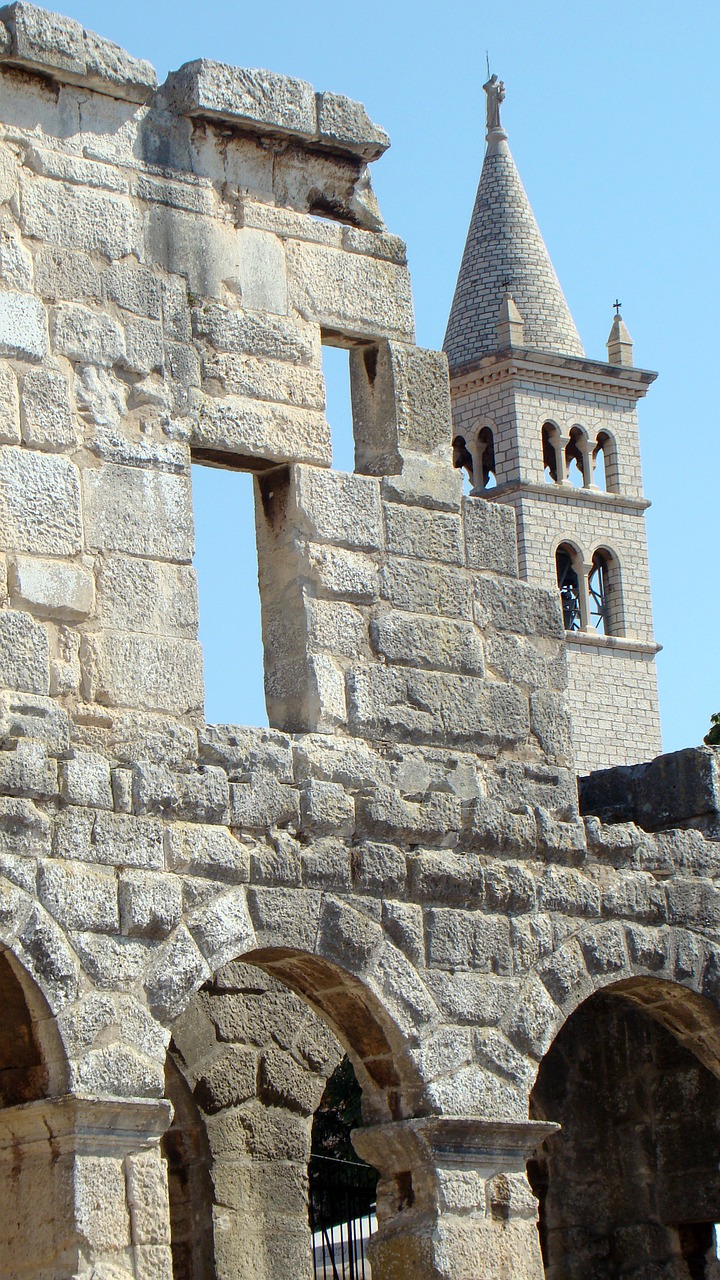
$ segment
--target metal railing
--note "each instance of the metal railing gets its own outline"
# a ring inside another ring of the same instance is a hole
[[[367,1242],[376,1229],[375,1207],[377,1172],[368,1165],[321,1156],[312,1155],[309,1164],[309,1217],[313,1243],[314,1280],[371,1280],[370,1267],[366,1257]]]

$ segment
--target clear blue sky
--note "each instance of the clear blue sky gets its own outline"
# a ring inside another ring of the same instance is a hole
[[[720,114],[720,6],[716,0],[611,0],[600,6],[596,0],[447,0],[443,6],[414,0],[364,0],[363,4],[315,3],[148,0],[66,0],[63,11],[154,62],[161,77],[185,61],[202,56],[250,66],[265,66],[359,98],[392,138],[392,149],[372,168],[375,186],[388,227],[408,241],[420,344],[440,347],[482,160],[485,50],[508,88],[503,114],[512,149],[588,353],[602,359],[616,295],[635,343],[635,362],[661,372],[641,410],[645,489],[654,504],[648,516],[656,633],[664,648],[659,660],[665,750],[699,742],[720,699],[716,637],[720,615],[715,527],[720,463],[716,369],[720,335],[716,299],[720,295],[718,137]],[[207,562],[211,555],[204,534],[198,551],[207,660],[208,718],[258,722],[262,712],[257,699],[258,643],[250,619],[253,607],[239,598],[235,615],[224,600],[216,620]],[[197,501],[201,533],[212,510],[220,537],[247,548],[246,564],[254,561],[250,526],[232,524],[250,500],[237,504],[238,478],[222,475],[227,499],[198,482]],[[225,654],[211,650],[223,614],[231,635]],[[334,376],[329,414],[340,428],[344,410]]]

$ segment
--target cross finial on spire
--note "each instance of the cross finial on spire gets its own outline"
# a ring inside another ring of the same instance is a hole
[[[620,317],[620,311],[622,304],[617,298],[613,304],[616,316]]]

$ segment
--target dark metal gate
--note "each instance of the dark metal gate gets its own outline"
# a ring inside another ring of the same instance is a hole
[[[366,1259],[367,1242],[376,1228],[375,1209],[377,1172],[368,1165],[312,1154],[309,1163],[309,1217],[313,1243],[314,1280],[370,1280],[370,1266]]]

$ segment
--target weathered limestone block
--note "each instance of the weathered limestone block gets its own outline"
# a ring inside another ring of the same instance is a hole
[[[43,626],[35,622],[26,612],[0,610],[0,686],[36,694],[49,694],[49,649],[47,632]]]
[[[3,288],[27,292],[32,290],[33,272],[33,260],[30,251],[23,245],[15,234],[3,228],[0,232],[0,278]]]
[[[372,474],[387,475],[400,470],[403,456],[408,450],[426,454],[447,451],[451,437],[451,421],[449,387],[446,359],[441,353],[425,350],[394,341],[385,341],[353,350],[350,359],[351,383],[358,470]]]
[[[72,417],[67,380],[60,374],[45,370],[37,370],[29,372],[24,379],[21,400],[22,437],[30,447],[58,451],[73,447],[77,442],[77,435]]]
[[[238,396],[206,397],[200,402],[193,432],[193,442],[197,447],[276,462],[300,461],[329,466],[332,459],[329,428],[323,413],[292,406],[259,401]]]
[[[283,317],[258,315],[238,309],[231,309],[211,303],[192,309],[193,332],[200,338],[207,338],[216,351],[242,354],[269,360],[285,361],[306,366],[319,364],[320,354],[317,336],[309,326]]]
[[[150,710],[162,710],[178,715],[199,711],[203,703],[202,656],[199,644],[195,641],[108,631],[97,635],[83,637],[81,652],[84,686],[88,699],[109,706],[141,707]]]
[[[0,782],[3,792],[7,795],[38,799],[48,799],[56,796],[58,787],[56,762],[48,758],[45,744],[31,739],[18,741],[14,750],[0,751]]]
[[[325,389],[322,374],[318,371],[290,365],[280,360],[262,359],[252,356],[231,352],[208,352],[201,363],[205,386],[212,388],[216,383],[228,393],[260,400],[267,400],[309,409],[325,410]]]
[[[457,515],[425,510],[396,503],[385,503],[384,508],[387,549],[390,554],[415,557],[420,559],[460,565],[464,560],[461,523]]]
[[[9,571],[9,582],[14,602],[18,605],[42,616],[55,618],[70,622],[86,618],[94,609],[95,591],[93,575],[79,565],[55,560],[47,560],[26,556],[18,556],[10,560]]]
[[[210,877],[220,880],[245,882],[249,879],[250,861],[250,851],[247,845],[236,840],[228,830],[222,827],[209,827],[199,824],[186,824],[176,823],[166,829],[165,836],[165,854],[167,866],[170,871]]]
[[[319,545],[308,542],[305,549],[307,572],[320,594],[361,604],[372,603],[379,596],[379,581],[377,564],[370,556],[345,549]]]
[[[102,560],[97,581],[98,618],[110,629],[192,637],[197,634],[198,616],[196,572],[189,566],[168,564],[118,555],[108,555]]]
[[[120,916],[120,926],[123,933],[130,936],[166,937],[179,921],[183,910],[182,887],[177,877],[143,871],[126,871],[121,874],[117,890]]]
[[[468,745],[477,750],[496,749],[502,744],[511,745],[525,739],[529,731],[528,701],[516,687],[501,685],[471,677],[431,672],[372,667],[358,668],[348,674],[348,699],[350,723],[353,731],[370,738],[389,737],[394,740],[436,741],[459,746]]]
[[[64,300],[75,301],[99,301],[101,296],[101,283],[100,276],[88,254],[54,245],[46,245],[39,249],[34,260],[35,287],[40,296],[52,302]]]
[[[203,59],[185,64],[169,78],[167,88],[175,110],[183,114],[240,121],[262,131],[314,136],[316,132],[315,98],[311,86],[306,82],[277,74],[270,71],[239,68]]]
[[[475,619],[479,627],[530,635],[535,634],[561,640],[564,636],[559,599],[556,593],[508,578],[502,579],[480,577],[476,579]]]
[[[371,478],[332,471],[324,471],[301,466],[293,468],[290,480],[288,523],[292,522],[293,529],[306,534],[319,542],[330,542],[353,549],[376,550],[382,547],[383,537],[378,483]]]
[[[334,149],[348,150],[368,161],[376,160],[390,146],[390,140],[385,131],[371,121],[363,105],[338,94],[325,92],[316,94],[318,141]]]
[[[63,863],[54,860],[41,863],[38,874],[38,888],[40,899],[48,911],[66,928],[96,930],[102,932],[116,932],[119,926],[118,903],[118,884],[114,872],[109,870],[94,870],[85,864]]]
[[[125,359],[125,344],[122,329],[112,317],[76,304],[62,303],[55,310],[53,324],[53,343],[56,350],[76,361],[93,365],[110,366]]]
[[[415,614],[388,612],[375,619],[371,626],[371,634],[375,650],[389,663],[479,675],[484,672],[482,639],[477,629],[470,622],[457,622]]]
[[[419,574],[416,560],[402,556],[389,555],[381,570],[381,595],[395,608],[414,613],[446,615],[446,617],[473,620],[473,585],[471,577],[467,573],[452,566],[426,563]]]
[[[0,691],[0,741],[4,748],[26,737],[35,738],[45,743],[52,754],[59,756],[67,750],[69,743],[69,718],[67,712],[49,697]]]
[[[81,523],[79,474],[76,468],[68,459],[12,448],[1,448],[0,453],[0,511],[6,546],[10,549],[38,554],[71,555],[81,549]]]
[[[19,444],[21,438],[20,427],[19,398],[17,380],[14,370],[10,364],[2,363],[0,367],[0,444]]]
[[[290,302],[305,319],[316,321],[324,327],[347,336],[391,337],[411,343],[415,334],[410,283],[407,269],[384,261],[297,241],[288,241],[286,248]]]
[[[20,0],[2,9],[2,20],[10,36],[9,44],[3,51],[3,61],[13,65],[41,70],[62,83],[88,84],[104,93],[140,103],[145,102],[158,82],[154,70],[148,62],[133,58],[117,45],[87,30],[79,23]]]
[[[69,804],[91,806],[102,809],[113,809],[113,801],[110,766],[106,758],[98,753],[75,748],[70,758],[60,764],[60,793]]]
[[[141,256],[142,247],[140,214],[128,200],[116,193],[108,194],[39,177],[32,180],[25,180],[22,185],[20,225],[24,235],[65,248],[101,253],[112,261],[132,254]]]
[[[518,576],[516,521],[514,508],[479,499],[465,498],[463,502],[463,517],[467,563],[471,569],[488,570],[514,578]]]
[[[111,464],[95,470],[87,469],[84,474],[86,535],[88,546],[99,551],[114,551],[178,561],[190,561],[193,550],[192,509],[189,478],[156,471]]]
[[[48,348],[47,319],[45,309],[40,301],[24,293],[8,291],[0,292],[0,355],[36,362],[45,358]]]

